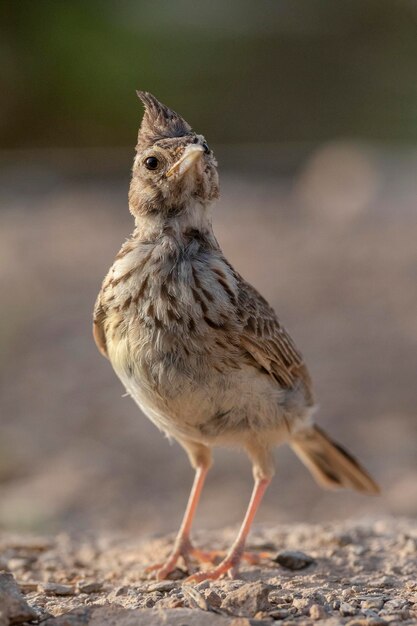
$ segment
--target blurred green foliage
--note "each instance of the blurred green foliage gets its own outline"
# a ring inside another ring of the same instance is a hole
[[[175,0],[2,0],[0,7],[0,65],[1,69],[0,138],[1,147],[131,145],[142,113],[134,92],[136,88],[152,91],[215,142],[320,141],[335,137],[350,136],[376,140],[416,142],[417,134],[417,2],[411,0]]]

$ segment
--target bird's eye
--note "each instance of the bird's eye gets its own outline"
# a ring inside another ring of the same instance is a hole
[[[149,156],[151,157],[146,158],[145,163],[145,167],[150,170],[154,170],[158,168],[159,163],[158,159],[154,156]]]
[[[205,141],[202,145],[205,154],[209,154],[210,153],[210,149],[207,143]]]

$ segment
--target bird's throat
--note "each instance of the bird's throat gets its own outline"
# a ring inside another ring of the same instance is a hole
[[[135,240],[146,242],[155,242],[168,235],[180,240],[184,238],[189,240],[190,234],[194,233],[198,236],[203,236],[212,247],[218,247],[212,228],[210,208],[199,203],[192,203],[178,212],[172,211],[171,214],[166,212],[156,213],[136,217],[135,222],[136,226],[135,233]]]

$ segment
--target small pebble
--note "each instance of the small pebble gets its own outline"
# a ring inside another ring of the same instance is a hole
[[[287,550],[289,551],[284,551],[277,554],[273,561],[284,567],[293,571],[303,569],[314,563],[314,559],[310,556],[300,551],[291,551]]]
[[[309,614],[312,619],[317,620],[326,618],[328,614],[324,607],[318,604],[314,604],[310,607],[309,612]]]
[[[400,610],[404,608],[408,605],[407,601],[401,598],[397,598],[399,599],[392,599],[387,601],[384,606],[384,610],[388,612],[398,610]]]
[[[210,607],[214,608],[218,608],[220,607],[222,602],[222,599],[213,589],[209,590],[205,597],[207,603]]]
[[[204,611],[208,611],[209,609],[207,602],[205,598],[201,593],[191,586],[187,585],[188,586],[183,586],[182,590],[184,595],[190,604],[191,608],[198,608]]]
[[[342,602],[339,610],[342,616],[352,616],[356,614],[357,613],[357,609],[352,605],[348,603],[344,602]]]
[[[293,606],[301,612],[307,614],[308,610],[311,605],[311,603],[308,599],[304,598],[295,598],[293,601]]]
[[[346,625],[347,626],[386,626],[386,622],[384,622],[384,620],[378,618],[371,618],[369,619],[365,617],[356,617],[356,618],[349,621]]]
[[[17,583],[21,591],[26,594],[35,591],[37,591],[39,586],[41,583],[33,581],[27,581],[17,580]]]
[[[395,613],[393,614],[387,614],[381,615],[381,619],[383,619],[385,623],[388,623],[393,624],[396,626],[400,624],[406,617],[406,616],[402,614]]]
[[[38,588],[42,591],[47,595],[66,596],[75,595],[75,591],[73,586],[69,585],[54,583],[41,583]]]
[[[80,593],[90,594],[99,592],[102,590],[103,584],[104,583],[96,581],[88,582],[84,581],[80,581],[77,586]]]
[[[160,599],[151,596],[147,596],[149,597],[146,597],[143,603],[143,608],[153,608],[158,600]]]
[[[125,586],[116,587],[113,592],[113,594],[115,597],[119,597],[128,594],[131,588],[129,586],[123,585]]]
[[[160,608],[168,609],[179,608],[183,608],[184,606],[184,599],[179,597],[176,597],[166,596],[161,600],[159,601],[157,607]]]
[[[150,592],[156,591],[163,592],[168,592],[178,587],[178,585],[176,581],[159,581],[161,582],[156,582],[152,583],[147,587],[147,591]]]
[[[375,598],[370,598],[362,601],[361,604],[361,608],[364,609],[374,609],[379,610],[383,607],[384,603],[384,601],[383,597],[373,597]]]
[[[290,612],[286,609],[278,609],[268,612],[268,616],[274,619],[275,620],[281,620],[287,618],[290,614]]]

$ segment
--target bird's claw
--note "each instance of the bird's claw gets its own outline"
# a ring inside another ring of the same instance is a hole
[[[165,562],[161,563],[154,564],[149,566],[145,569],[145,573],[150,575],[149,578],[154,578],[159,581],[166,579],[172,572],[176,569],[178,560],[182,557],[183,558],[188,571],[190,571],[189,564],[189,560],[186,555],[179,552],[173,552]]]
[[[145,573],[150,574],[159,581],[163,580],[169,576],[177,567],[178,560],[182,558],[188,572],[192,572],[194,570],[192,562],[190,557],[196,555],[197,560],[198,558],[197,554],[201,552],[194,547],[189,540],[181,542],[183,543],[174,547],[169,557],[165,562],[151,565],[145,569]]]
[[[223,559],[216,567],[198,572],[186,578],[184,582],[188,584],[201,582],[208,579],[215,580],[226,574],[230,578],[236,578],[238,574],[240,562],[243,560],[247,561],[250,565],[258,565],[262,560],[271,558],[273,554],[266,552],[248,552],[232,551],[232,552],[223,557]],[[219,557],[220,551],[214,551],[211,553],[202,553],[206,555],[213,554]],[[199,560],[211,560],[212,563],[213,560],[208,558]]]
[[[225,573],[231,578],[235,578],[238,573],[238,567],[239,563],[231,559],[227,558],[214,568],[208,570],[204,570],[196,573],[186,578],[184,582],[187,584],[193,583],[197,583],[201,582],[205,580],[215,580],[221,578]]]
[[[209,563],[214,564],[219,563],[215,567],[193,574],[186,579],[186,582],[199,582],[208,578],[215,579],[226,573],[232,578],[236,576],[238,572],[237,566],[242,559],[252,565],[258,565],[262,560],[271,558],[271,554],[267,552],[244,552],[236,560],[236,555],[231,557],[227,555],[224,551],[218,550],[204,551],[195,547],[188,541],[181,546],[174,548],[171,554],[165,562],[152,565],[146,568],[145,572],[160,581],[168,577],[176,568],[179,559],[182,558],[185,564],[188,573],[195,571],[195,567],[193,563],[193,559],[200,563]]]

